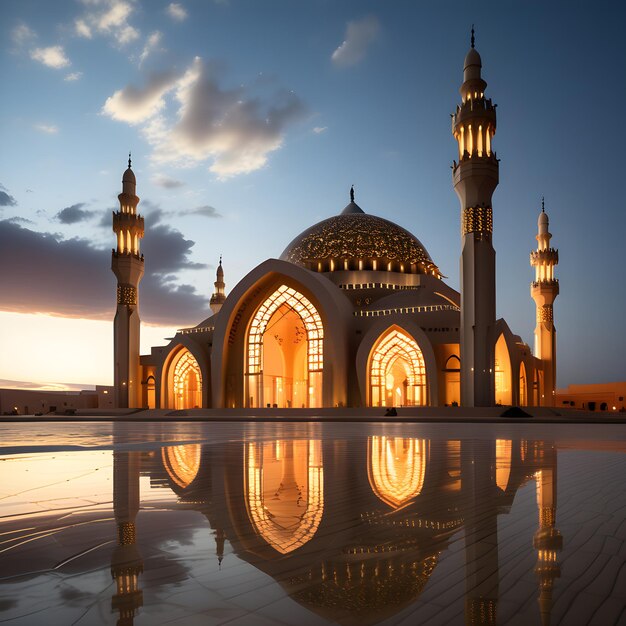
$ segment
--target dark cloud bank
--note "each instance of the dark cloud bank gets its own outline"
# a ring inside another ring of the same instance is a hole
[[[111,249],[96,248],[87,240],[76,238],[66,240],[59,234],[37,232],[24,227],[13,220],[0,220],[0,309],[6,311],[49,314],[96,319],[112,319],[115,309],[115,278],[110,268]],[[158,213],[150,217],[150,236],[143,241],[142,249],[146,258],[146,272],[140,285],[141,320],[148,323],[183,326],[199,322],[209,314],[207,294],[200,294],[190,285],[175,283],[177,272],[184,269],[204,269],[209,266],[189,261],[189,254],[195,242],[184,238],[180,232],[158,221],[162,215]]]

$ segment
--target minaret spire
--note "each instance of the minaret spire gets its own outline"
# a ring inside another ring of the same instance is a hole
[[[139,357],[140,324],[138,298],[138,286],[144,273],[144,259],[140,252],[140,241],[144,234],[144,218],[137,213],[137,206],[140,200],[136,193],[136,178],[130,166],[131,158],[129,153],[129,166],[122,177],[122,193],[118,195],[120,206],[119,210],[113,213],[113,229],[117,238],[117,248],[113,249],[111,267],[117,278],[117,309],[114,322],[114,382],[117,408],[135,408],[144,406],[142,397]]]
[[[210,308],[215,316],[220,310],[226,298],[225,293],[224,271],[222,265],[222,255],[220,255],[218,267],[216,273],[216,280],[214,283],[215,290],[210,300]]]
[[[492,406],[495,401],[494,363],[495,329],[495,253],[492,243],[493,220],[492,215],[492,196],[499,180],[499,162],[492,148],[492,141],[496,128],[496,107],[484,94],[487,84],[481,76],[482,60],[474,45],[474,30],[472,24],[471,47],[464,59],[463,80],[460,90],[462,101],[452,116],[452,133],[458,144],[458,162],[453,162],[453,184],[461,205],[462,246],[461,265],[461,321],[460,338],[461,360],[461,402],[463,406]]]
[[[538,219],[537,249],[530,253],[530,265],[535,268],[535,279],[531,284],[531,295],[536,305],[535,356],[541,359],[543,372],[543,383],[542,388],[537,390],[537,396],[534,400],[537,405],[546,406],[554,406],[556,386],[556,329],[554,324],[553,307],[554,301],[559,293],[559,283],[554,274],[554,267],[559,261],[558,250],[551,247],[550,242],[552,236],[549,230],[549,218],[545,210],[544,198],[542,196],[542,209]]]

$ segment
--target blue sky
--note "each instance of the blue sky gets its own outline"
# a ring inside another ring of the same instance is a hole
[[[114,244],[109,211],[115,210],[127,153],[131,148],[147,233],[143,243],[147,273],[140,290],[145,350],[177,327],[195,324],[207,316],[217,260],[223,254],[228,290],[258,263],[281,252],[301,230],[343,209],[352,183],[363,210],[395,221],[417,235],[454,288],[459,287],[459,203],[452,189],[450,164],[457,154],[448,116],[456,107],[471,23],[476,23],[476,46],[482,57],[488,95],[498,104],[498,128],[493,145],[500,159],[500,184],[494,195],[494,244],[497,254],[498,314],[531,346],[536,312],[528,290],[533,275],[527,257],[535,244],[536,222],[543,194],[561,264],[556,268],[562,291],[555,305],[559,361],[558,385],[626,379],[624,256],[625,208],[621,185],[624,133],[620,111],[626,98],[623,29],[626,10],[615,3],[535,2],[457,3],[222,0],[218,2],[102,0],[56,1],[4,1],[0,6],[2,79],[0,177],[0,342],[21,353],[22,363],[1,359],[0,378],[48,380],[104,383],[111,382],[110,322],[114,313],[115,279],[109,268],[109,250]],[[40,371],[33,364],[54,345],[65,345],[64,362]],[[99,365],[88,374],[76,364],[87,358]]]

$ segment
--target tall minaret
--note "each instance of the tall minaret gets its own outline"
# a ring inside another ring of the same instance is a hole
[[[118,195],[120,210],[113,213],[113,230],[117,236],[117,249],[113,249],[111,267],[117,278],[117,309],[114,322],[114,382],[116,397],[116,406],[121,409],[142,406],[139,360],[140,340],[140,326],[138,296],[138,285],[144,273],[144,258],[140,255],[139,242],[144,234],[144,218],[137,214],[136,209],[140,199],[136,195],[136,179],[131,167],[131,159],[129,153],[128,169],[124,172],[122,182],[122,193]]]
[[[541,359],[543,366],[543,379],[542,398],[539,398],[540,404],[546,406],[554,406],[555,402],[556,376],[556,332],[553,315],[553,303],[559,293],[559,282],[554,276],[554,267],[558,262],[558,250],[550,247],[549,219],[544,206],[544,201],[542,197],[542,209],[538,219],[537,250],[530,252],[530,263],[535,269],[535,280],[531,284],[531,295],[536,305],[535,356]]]
[[[224,273],[222,265],[222,258],[220,255],[220,259],[216,274],[216,282],[214,283],[215,291],[211,297],[210,302],[210,307],[214,315],[217,314],[222,307],[226,297],[225,292]]]
[[[481,76],[481,58],[474,46],[474,30],[472,26],[471,47],[464,60],[464,81],[460,89],[462,101],[452,116],[452,131],[459,148],[459,163],[453,162],[453,184],[461,205],[462,254],[461,259],[461,326],[460,333],[461,367],[461,405],[466,406],[493,406],[495,399],[494,383],[495,303],[495,253],[492,243],[492,195],[498,183],[499,162],[492,150],[492,139],[496,129],[496,112],[491,100],[484,97],[486,83]]]

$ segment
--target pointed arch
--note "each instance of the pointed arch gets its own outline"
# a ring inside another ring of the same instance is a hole
[[[495,350],[495,361],[494,365],[495,379],[495,398],[496,404],[503,405],[511,405],[513,401],[512,398],[512,381],[511,358],[504,333],[501,333],[496,343]]]
[[[200,444],[185,444],[187,445],[169,446],[163,447],[161,452],[163,464],[168,475],[174,484],[182,489],[186,489],[195,479],[198,473],[200,466],[202,448]]]
[[[370,351],[367,368],[368,378],[368,406],[419,406],[428,404],[426,381],[426,370],[424,357],[418,344],[409,334],[397,325],[392,325],[379,338]]]
[[[527,374],[525,365],[523,361],[520,363],[519,374],[519,406],[528,406],[527,379]]]

